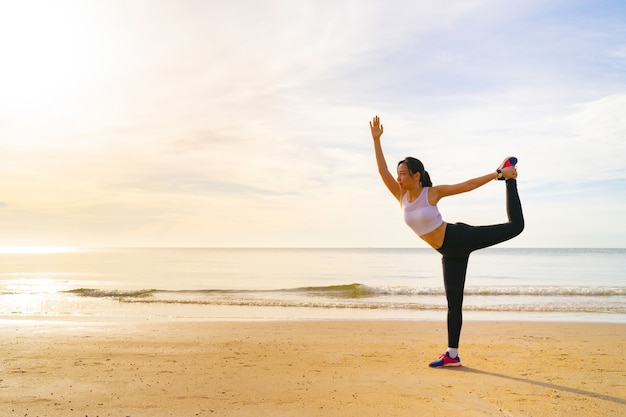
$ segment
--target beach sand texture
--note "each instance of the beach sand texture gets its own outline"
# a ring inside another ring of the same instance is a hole
[[[465,322],[460,352],[464,367],[433,370],[426,365],[446,348],[445,322],[435,321],[308,321],[266,322],[75,322],[7,320],[0,322],[0,416],[129,416],[134,417],[153,416],[462,416],[626,416],[626,324],[507,322]]]

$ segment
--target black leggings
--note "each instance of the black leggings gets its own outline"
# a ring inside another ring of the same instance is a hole
[[[506,183],[506,202],[508,222],[502,224],[486,226],[472,226],[462,223],[447,224],[443,245],[438,250],[442,255],[442,265],[445,290],[448,306],[447,324],[448,328],[448,347],[458,348],[462,323],[462,308],[464,288],[469,255],[472,251],[494,245],[510,239],[520,234],[524,227],[524,222],[522,210],[515,179],[508,179]]]

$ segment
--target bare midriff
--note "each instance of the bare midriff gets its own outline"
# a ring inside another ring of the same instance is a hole
[[[435,249],[439,249],[443,244],[445,236],[446,228],[447,224],[448,223],[444,222],[434,230],[419,237]]]

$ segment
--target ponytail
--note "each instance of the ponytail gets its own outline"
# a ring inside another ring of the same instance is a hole
[[[429,174],[425,169],[421,175],[421,178],[420,183],[425,187],[432,187],[432,182],[430,178]]]

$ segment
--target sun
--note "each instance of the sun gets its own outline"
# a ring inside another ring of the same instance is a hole
[[[2,64],[0,68],[0,114],[4,119],[31,120],[46,116],[53,117],[59,112],[69,112],[80,105],[81,98],[98,75],[99,67],[93,59],[96,55],[98,35],[95,23],[86,6],[81,6],[81,2],[21,1],[11,1],[0,4],[0,51],[2,55]]]

